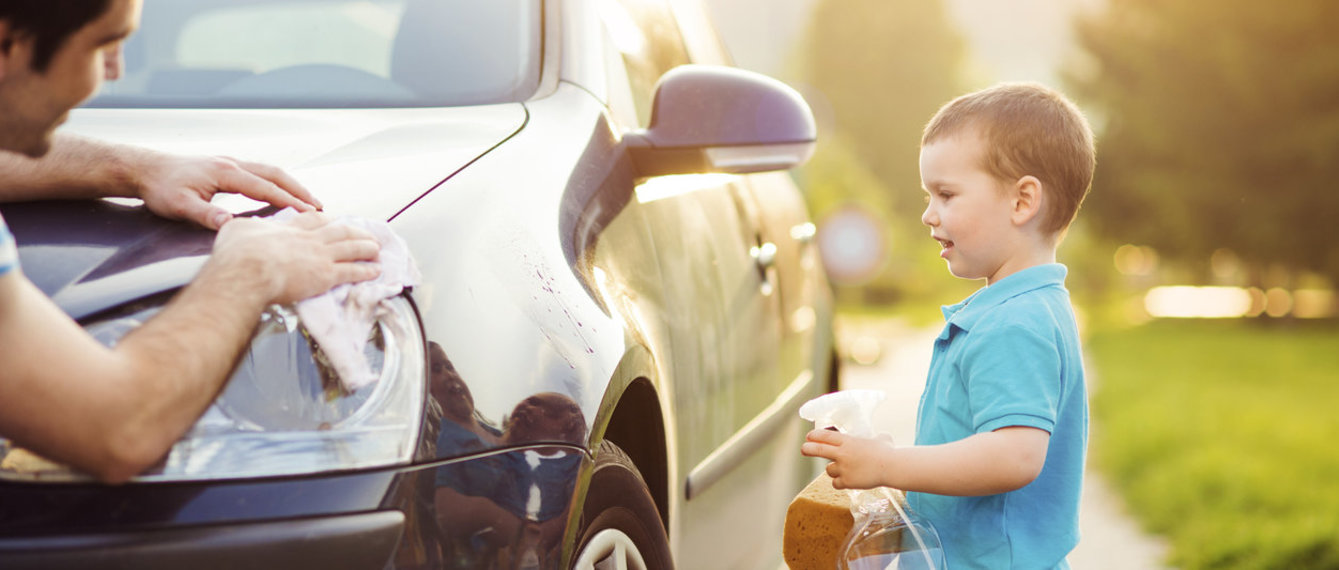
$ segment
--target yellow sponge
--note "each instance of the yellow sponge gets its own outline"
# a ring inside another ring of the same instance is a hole
[[[822,473],[795,497],[788,508],[783,537],[783,550],[785,562],[791,570],[831,570],[836,567],[838,552],[854,523],[850,510],[850,498],[847,492],[833,488],[831,479],[826,473]]]

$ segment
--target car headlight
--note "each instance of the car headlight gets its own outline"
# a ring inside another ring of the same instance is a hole
[[[174,445],[162,463],[135,478],[139,481],[170,481],[265,477],[382,467],[410,463],[417,443],[425,393],[423,341],[413,308],[405,298],[398,297],[388,302],[393,309],[375,325],[363,350],[378,380],[350,393],[344,391],[292,311],[276,305],[266,311],[246,353],[242,357],[222,393],[183,438]],[[155,306],[85,326],[90,334],[110,346],[162,308]],[[64,479],[83,478],[67,469],[33,469],[28,472],[0,467],[0,478]],[[0,455],[11,454],[4,444],[0,441]]]

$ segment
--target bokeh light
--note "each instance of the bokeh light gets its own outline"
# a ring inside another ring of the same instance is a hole
[[[1163,318],[1238,318],[1244,316],[1252,308],[1252,297],[1246,289],[1234,287],[1161,286],[1153,288],[1145,295],[1144,304],[1146,310],[1151,316]]]
[[[1113,260],[1115,267],[1121,274],[1131,276],[1144,276],[1151,275],[1158,267],[1158,255],[1156,251],[1149,247],[1126,244],[1119,247],[1114,254]]]

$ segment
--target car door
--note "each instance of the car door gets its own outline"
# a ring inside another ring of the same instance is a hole
[[[781,369],[782,320],[774,240],[763,232],[764,210],[760,207],[746,177],[708,174],[651,178],[638,186],[631,204],[653,238],[662,279],[664,332],[670,348],[666,361],[677,428],[676,480],[681,482],[677,527],[670,529],[679,567],[774,567],[779,560],[779,540],[786,503],[798,488],[797,450],[792,446],[799,434],[776,432],[775,420],[761,427],[758,419],[774,417],[776,403],[791,379]],[[654,82],[671,68],[691,61],[670,5],[664,0],[621,0],[604,4],[604,22],[621,54],[616,64],[627,77],[621,98],[619,86],[610,86],[611,115],[626,131],[644,127],[649,123]]]

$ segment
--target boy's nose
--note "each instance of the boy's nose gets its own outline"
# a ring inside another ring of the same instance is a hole
[[[922,224],[928,226],[932,226],[936,225],[938,221],[937,216],[933,212],[933,206],[928,205],[922,214],[921,219]]]

